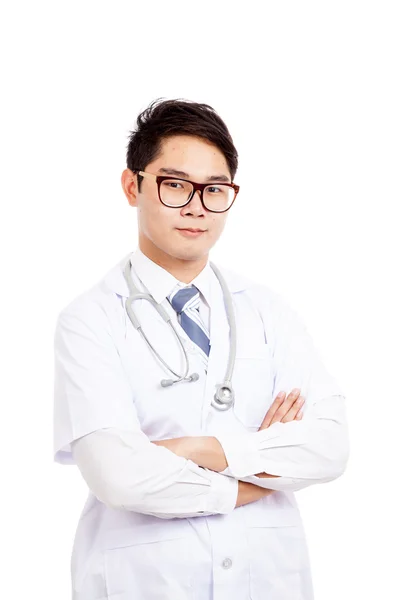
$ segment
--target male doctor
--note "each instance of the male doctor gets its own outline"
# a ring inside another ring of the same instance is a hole
[[[230,269],[219,267],[233,304],[236,327],[236,353],[232,382],[234,404],[224,411],[213,401],[218,385],[224,382],[232,341],[226,303],[219,279],[209,263],[209,252],[221,235],[240,188],[234,181],[239,160],[226,124],[209,105],[179,100],[155,101],[137,117],[137,128],[131,132],[127,152],[127,167],[122,174],[122,187],[130,205],[137,209],[138,247],[120,260],[102,279],[70,302],[59,314],[55,330],[54,461],[77,465],[90,491],[78,523],[71,560],[72,600],[312,600],[313,593],[306,539],[294,492],[308,486],[334,480],[344,472],[349,453],[344,393],[326,369],[300,317],[278,293]],[[129,292],[124,272],[128,259],[132,282],[164,308],[171,320],[168,324],[149,300],[140,297],[131,304],[142,329],[135,329],[125,307]],[[189,362],[189,375],[182,380],[186,364],[180,339]],[[163,387],[162,380],[171,379],[176,382]]]

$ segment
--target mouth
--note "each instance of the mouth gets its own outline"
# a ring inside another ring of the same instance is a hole
[[[204,230],[196,228],[191,228],[183,229],[177,228],[178,231],[182,234],[189,237],[198,237],[202,235],[206,230]]]
[[[196,228],[198,229],[194,228],[180,228],[180,230],[196,232],[203,232],[206,231],[198,228]]]

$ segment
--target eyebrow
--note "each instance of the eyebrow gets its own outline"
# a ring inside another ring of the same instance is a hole
[[[174,175],[174,176],[183,178],[190,179],[190,175],[188,173],[178,170],[171,168],[160,168],[159,171],[160,173],[164,173],[168,175]],[[206,181],[222,181],[229,182],[230,184],[230,179],[224,174],[220,174],[218,175],[214,175],[207,178],[206,177]]]

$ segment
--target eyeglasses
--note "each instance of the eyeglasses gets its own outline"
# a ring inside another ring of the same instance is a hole
[[[143,177],[156,180],[158,188],[158,195],[161,203],[168,207],[180,208],[189,203],[194,195],[195,191],[200,190],[200,197],[203,207],[209,211],[219,213],[226,212],[232,205],[239,191],[240,186],[233,183],[197,183],[189,180],[167,176],[162,176],[149,173],[144,171],[134,170],[134,172]]]

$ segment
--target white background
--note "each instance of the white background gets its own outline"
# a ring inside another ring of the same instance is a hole
[[[190,99],[212,105],[227,123],[239,152],[240,167],[235,180],[242,188],[222,237],[212,251],[212,259],[251,276],[281,292],[303,318],[327,364],[347,394],[352,453],[345,475],[333,482],[297,492],[308,536],[317,600],[398,598],[398,519],[399,343],[399,105],[399,19],[397,2],[342,1],[222,2],[93,2],[63,2],[3,2],[0,15],[1,73],[1,258],[2,510],[1,537],[6,560],[2,560],[1,596],[9,600],[32,597],[70,600],[69,563],[75,529],[88,490],[76,467],[63,467],[52,462],[53,338],[56,316],[64,305],[103,276],[121,258],[136,247],[136,211],[127,202],[120,185],[129,130],[134,127],[137,114],[157,97]]]

